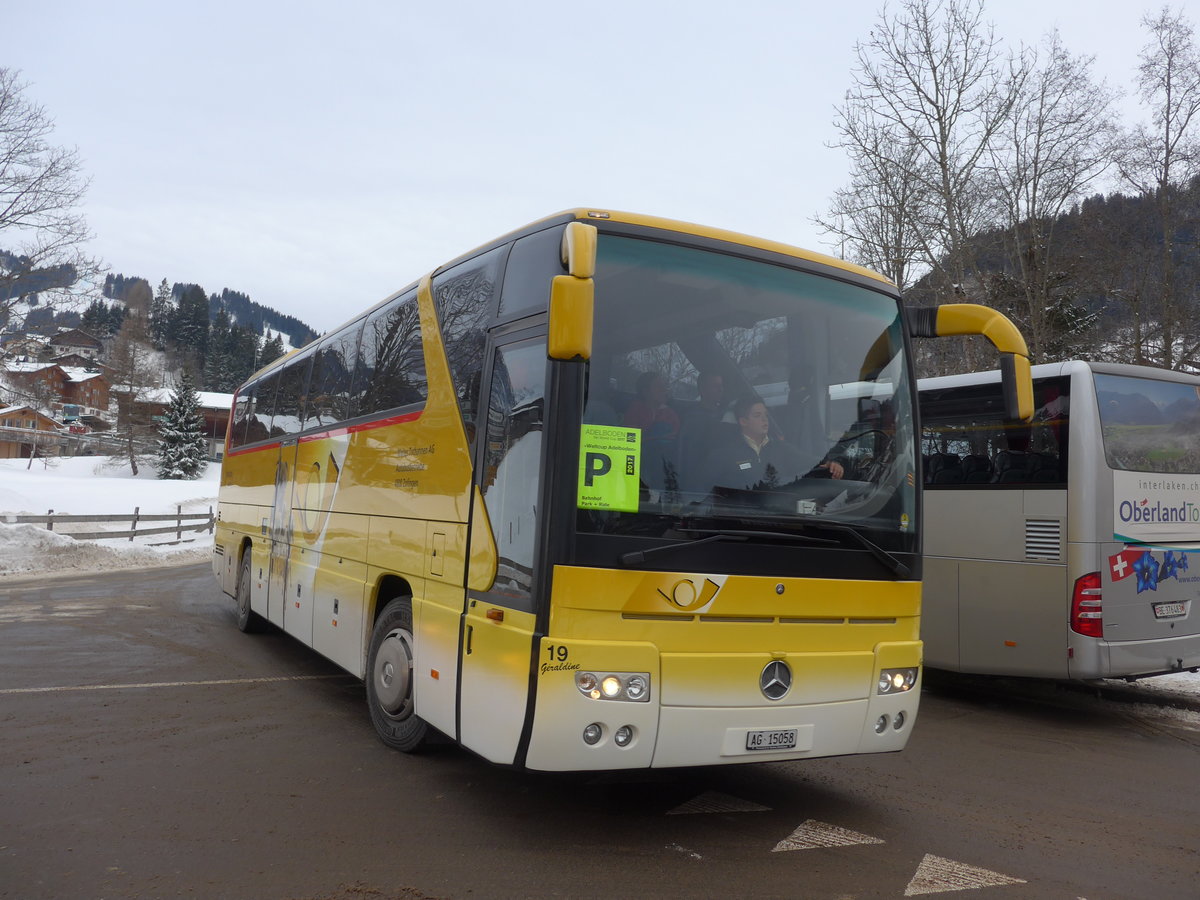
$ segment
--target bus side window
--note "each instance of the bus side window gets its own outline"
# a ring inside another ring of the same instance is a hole
[[[477,425],[480,388],[485,342],[485,326],[495,313],[500,272],[509,246],[503,246],[445,271],[433,279],[433,291],[446,354],[466,432],[473,445]]]
[[[285,436],[299,432],[303,429],[304,406],[313,354],[309,354],[287,364],[279,372],[279,384],[271,430],[273,436]]]
[[[1018,425],[1006,420],[1000,384],[994,382],[926,391],[920,395],[926,485],[970,487],[986,484],[1016,487],[1032,484],[1066,484],[1067,472],[1067,419],[1069,412],[1069,379],[1061,378],[1038,380],[1033,389],[1038,410],[1032,423]]]
[[[255,387],[254,403],[247,431],[247,444],[268,439],[274,432],[271,428],[277,391],[278,371],[274,371],[259,380]]]
[[[515,242],[505,268],[503,292],[500,299],[499,318],[506,319],[548,310],[551,283],[554,276],[563,274],[565,270],[560,257],[563,231],[561,226],[527,236]]]
[[[244,386],[238,391],[232,412],[229,430],[228,441],[230,449],[235,449],[246,443],[247,424],[252,406],[255,384],[249,384]]]
[[[355,406],[354,415],[361,416],[409,405],[423,403],[427,395],[427,381],[416,294],[415,290],[403,294],[372,314],[366,321],[359,347],[352,394],[349,404]]]
[[[315,400],[322,423],[334,423],[346,420],[354,414],[351,403],[350,391],[362,322],[353,325],[348,329],[326,339],[321,348],[319,363],[315,363],[312,379],[314,387],[309,393]]]
[[[544,414],[544,388],[546,368],[546,344],[545,338],[497,347],[491,381],[484,460],[480,486],[496,544],[499,566],[492,591],[518,602],[505,604],[528,610],[532,591],[538,494]]]

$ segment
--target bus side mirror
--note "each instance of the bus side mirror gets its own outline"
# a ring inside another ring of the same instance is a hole
[[[1003,353],[1000,360],[1001,382],[1005,402],[1006,416],[1010,419],[1028,423],[1032,419],[1034,411],[1033,404],[1031,365],[1028,358],[1015,353]]]
[[[561,259],[569,274],[557,276],[552,281],[549,311],[548,357],[559,360],[590,359],[592,345],[594,297],[593,277],[595,272],[598,232],[595,226],[576,221],[566,224],[561,245]]]
[[[562,263],[566,266],[569,274],[577,278],[588,279],[594,277],[596,260],[598,232],[595,226],[580,222],[574,221],[567,224],[564,230],[561,248]]]
[[[594,294],[594,283],[591,278],[579,278],[572,275],[561,275],[554,278],[551,286],[547,353],[550,358],[559,360],[590,359],[592,345]]]
[[[1001,375],[1007,418],[1029,423],[1033,416],[1033,392],[1029,354],[1025,340],[1011,320],[996,310],[977,304],[946,304],[936,307],[907,309],[910,336],[916,337],[939,337],[955,335],[980,335],[986,337],[1001,354]]]

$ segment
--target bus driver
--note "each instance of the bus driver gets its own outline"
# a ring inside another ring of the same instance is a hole
[[[844,474],[844,467],[837,461],[822,462],[814,468],[805,464],[798,450],[781,440],[770,438],[770,418],[764,402],[752,395],[741,400],[733,407],[740,430],[740,439],[731,445],[719,448],[710,456],[709,471],[714,485],[747,489],[762,485],[785,485],[803,476],[841,479]]]

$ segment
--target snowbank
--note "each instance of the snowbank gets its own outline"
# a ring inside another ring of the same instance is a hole
[[[51,510],[59,514],[131,516],[137,507],[142,514],[172,513],[181,505],[184,512],[207,512],[210,506],[215,507],[221,467],[211,462],[201,480],[158,480],[151,466],[142,467],[139,476],[133,478],[127,465],[112,466],[107,457],[79,457],[67,459],[35,460],[30,469],[28,460],[0,460],[0,578],[50,572],[89,572],[208,561],[211,557],[212,535],[185,531],[183,542],[176,544],[174,534],[80,542],[64,534],[71,531],[128,530],[128,524],[56,524],[53,532],[41,525],[15,524],[8,520],[20,514],[44,515]]]

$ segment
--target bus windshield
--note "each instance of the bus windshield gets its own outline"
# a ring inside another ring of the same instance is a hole
[[[1104,447],[1109,466],[1114,469],[1157,473],[1200,473],[1200,389],[1190,384],[1096,373],[1095,380]]]
[[[601,234],[596,268],[595,331],[583,421],[578,500],[579,532],[669,537],[690,531],[789,532],[821,522],[873,532],[869,539],[890,550],[915,552],[915,473],[910,388],[898,299],[886,293],[761,260],[646,240]]]

